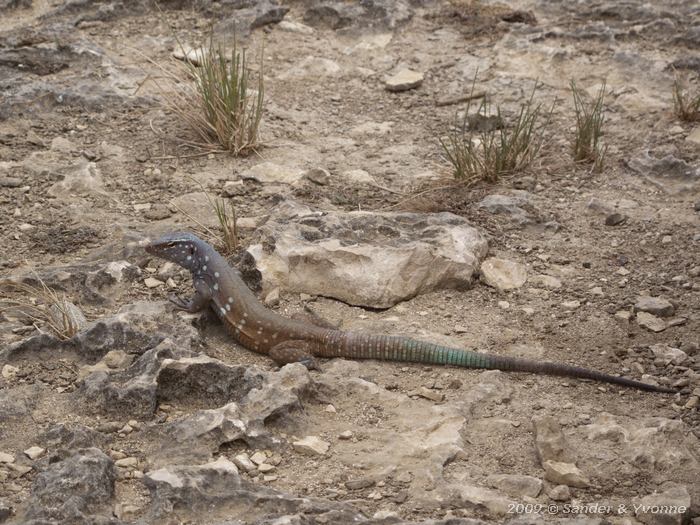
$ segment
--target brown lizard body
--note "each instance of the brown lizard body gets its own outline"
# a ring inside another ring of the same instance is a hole
[[[352,359],[370,359],[450,365],[472,368],[494,369],[593,379],[650,391],[670,393],[674,390],[575,366],[481,353],[448,347],[401,336],[380,335],[338,330],[286,318],[266,308],[254,295],[227,261],[208,244],[194,235],[186,233],[168,234],[145,247],[147,252],[176,263],[192,272],[195,295],[187,301],[177,298],[170,299],[176,306],[193,313],[211,306],[235,340],[249,350],[269,355],[278,364],[300,362],[311,368],[317,368],[314,357],[344,357]]]

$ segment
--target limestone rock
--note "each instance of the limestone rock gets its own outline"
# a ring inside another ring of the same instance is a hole
[[[664,331],[667,327],[666,322],[662,319],[651,314],[646,312],[641,311],[636,313],[636,317],[637,323],[641,326],[653,332],[659,332]]]
[[[633,501],[635,515],[638,520],[647,525],[680,525],[686,522],[686,516],[689,514],[691,505],[691,497],[686,487],[679,485],[675,485],[661,492],[655,492],[641,498],[635,498]]]
[[[98,512],[105,518],[111,514],[110,503],[114,493],[115,473],[113,461],[96,447],[79,450],[48,464],[47,468],[38,474],[32,487],[32,491],[27,507],[26,518],[38,520],[55,520],[62,523],[94,521],[88,517]]]
[[[576,466],[572,463],[567,463],[555,461],[544,461],[543,466],[545,473],[545,478],[552,483],[566,485],[571,487],[584,488],[590,486],[590,482]]]
[[[529,192],[521,190],[513,190],[507,194],[493,194],[485,196],[476,206],[492,214],[500,214],[509,216],[514,222],[520,225],[525,225],[536,221],[536,217],[529,211],[533,209],[532,202],[532,196]]]
[[[310,26],[319,28],[340,29],[356,26],[364,31],[368,29],[393,29],[410,20],[413,15],[412,2],[405,0],[373,0],[362,2],[347,2],[340,0],[312,0],[305,5],[304,22]]]
[[[485,488],[472,485],[466,485],[459,488],[457,492],[457,497],[458,505],[473,509],[484,511],[485,510],[496,516],[503,516],[507,514],[509,508],[512,508],[514,502],[496,492]]]
[[[637,311],[646,312],[661,317],[667,317],[672,316],[675,312],[675,308],[673,304],[667,300],[659,297],[639,296],[634,306]]]
[[[535,444],[538,456],[541,463],[548,461],[567,462],[571,462],[573,459],[570,446],[563,433],[560,424],[552,417],[547,416],[535,418],[532,421],[535,433]]]
[[[528,497],[535,498],[539,495],[543,487],[543,481],[535,477],[525,475],[507,474],[494,474],[486,477],[486,482],[491,486],[500,490],[513,497],[518,498]]]
[[[489,258],[484,260],[480,268],[482,280],[488,285],[501,290],[509,290],[516,289],[522,286],[527,279],[527,269],[522,265],[514,261],[496,258]]]
[[[663,344],[655,344],[650,347],[656,359],[660,359],[664,365],[671,363],[675,365],[680,365],[686,362],[688,358],[688,355],[680,349],[671,347]]]
[[[321,456],[325,455],[328,451],[330,444],[322,440],[316,436],[308,436],[300,440],[292,443],[295,450],[303,454],[314,456],[314,455]]]
[[[480,260],[486,253],[487,245],[483,236],[463,219],[448,213],[422,215],[409,213],[329,212],[320,215],[305,207],[284,203],[271,215],[278,218],[269,221],[258,230],[260,243],[249,248],[266,285],[271,288],[278,286],[292,292],[333,297],[351,304],[380,308],[385,308],[422,293],[443,288],[468,286]]]
[[[422,73],[413,71],[407,69],[403,69],[398,72],[386,80],[385,86],[388,91],[397,92],[405,91],[417,88],[422,84],[424,77]]]
[[[347,504],[306,497],[298,497],[247,481],[241,478],[234,463],[223,457],[213,461],[195,466],[182,466],[172,465],[147,472],[143,479],[151,494],[151,505],[148,522],[155,522],[174,512],[182,519],[197,521],[203,512],[209,512],[214,504],[221,516],[249,516],[262,515],[285,516],[296,513],[314,516],[315,520],[325,523],[362,523],[362,515],[358,510]]]

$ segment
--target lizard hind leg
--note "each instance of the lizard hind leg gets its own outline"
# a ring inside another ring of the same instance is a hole
[[[298,362],[304,365],[309,370],[315,369],[321,371],[320,367],[312,354],[310,345],[307,341],[301,340],[290,340],[279,343],[270,349],[268,354],[275,362],[281,366],[290,363]]]

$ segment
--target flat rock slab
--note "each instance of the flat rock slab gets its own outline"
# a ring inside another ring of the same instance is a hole
[[[378,308],[388,308],[403,300],[438,289],[468,286],[487,251],[487,241],[481,233],[462,218],[450,213],[428,214],[400,213],[339,212],[319,213],[292,203],[283,203],[271,214],[275,218],[259,229],[259,243],[249,248],[266,285],[271,288],[278,286],[289,291],[336,298],[350,304]]]
[[[386,80],[385,86],[388,91],[396,92],[405,91],[419,87],[422,84],[424,77],[422,73],[405,69],[400,71]]]

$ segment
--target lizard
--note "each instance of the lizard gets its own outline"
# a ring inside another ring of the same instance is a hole
[[[676,393],[672,389],[572,365],[478,352],[445,346],[406,337],[341,330],[333,327],[287,318],[265,307],[243,281],[238,273],[210,244],[190,233],[170,233],[144,245],[146,252],[179,265],[191,273],[195,294],[187,300],[175,295],[168,298],[176,307],[194,314],[211,307],[232,337],[246,349],[267,355],[279,365],[298,362],[310,369],[319,369],[316,357],[331,358],[369,359],[453,366],[477,369],[493,369],[589,379],[655,392]]]

